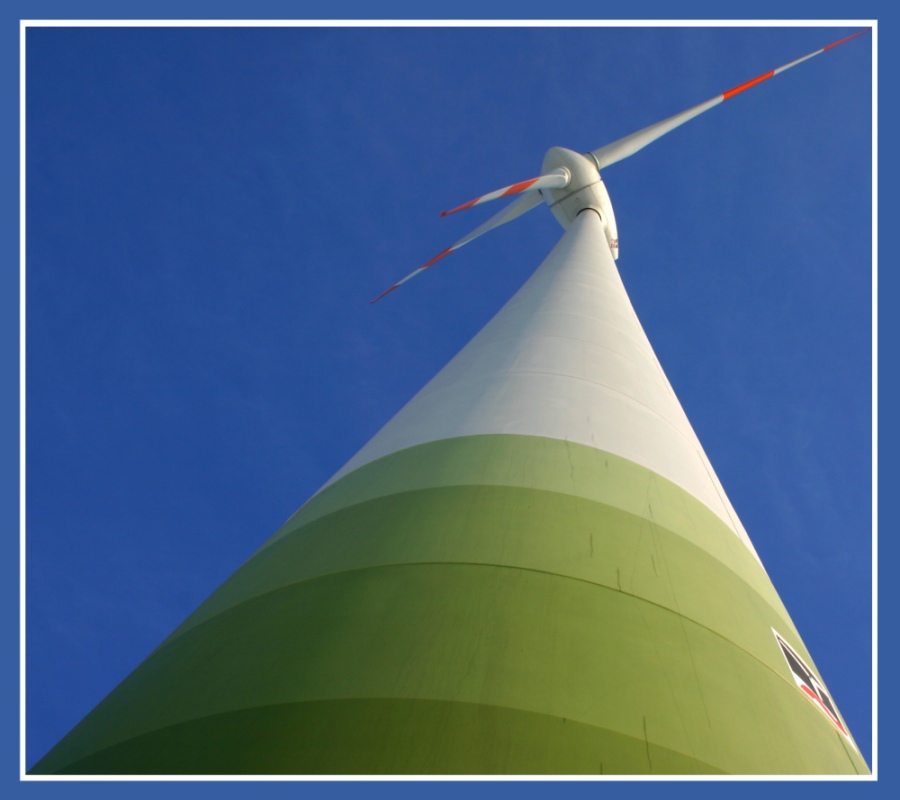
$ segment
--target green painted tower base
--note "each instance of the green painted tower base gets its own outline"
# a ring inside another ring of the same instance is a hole
[[[320,492],[33,769],[34,773],[147,774],[866,774],[866,763],[828,717],[797,687],[772,630],[776,630],[813,665],[758,559],[716,515],[686,492],[645,468],[595,448],[539,437],[498,435],[461,437],[409,448],[362,466]]]

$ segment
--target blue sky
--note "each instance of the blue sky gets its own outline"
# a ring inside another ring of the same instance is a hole
[[[851,33],[844,27],[701,29],[32,29],[28,35],[27,195],[28,765],[34,762],[98,702],[469,340],[540,263],[562,231],[544,207],[466,246],[375,305],[367,301],[490,216],[486,208],[440,220],[438,212],[484,192],[536,175],[548,146],[593,149]],[[715,468],[864,754],[871,764],[871,37],[860,37],[727,102],[604,173],[620,226],[620,269],[638,314]]]

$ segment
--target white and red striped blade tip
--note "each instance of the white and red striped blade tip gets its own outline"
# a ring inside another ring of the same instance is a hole
[[[622,138],[591,152],[600,169],[624,159],[678,127],[715,106],[772,77],[815,56],[869,32],[872,29],[866,29],[827,45],[824,47],[736,86],[704,102]]]

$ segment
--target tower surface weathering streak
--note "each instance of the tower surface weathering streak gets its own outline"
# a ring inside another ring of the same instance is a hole
[[[37,766],[37,772],[140,773],[800,773],[868,772],[850,739],[799,689],[775,636],[776,630],[809,666],[810,658],[746,536],[650,346],[622,285],[598,214],[583,211],[539,269],[486,327],[343,468]]]
[[[383,294],[486,231],[546,201],[566,232],[540,267],[476,337],[124,681],[34,767],[36,774],[869,774],[862,758],[656,358],[617,272],[618,237],[612,206],[598,172],[736,93],[836,45],[832,45],[584,156],[558,147],[547,152],[543,175],[461,205],[524,192],[514,203]]]

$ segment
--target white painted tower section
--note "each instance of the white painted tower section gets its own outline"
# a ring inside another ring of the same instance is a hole
[[[577,216],[559,243],[529,280],[465,348],[379,431],[326,485],[372,461],[408,447],[444,439],[483,434],[508,434],[545,437],[578,443],[628,459],[668,479],[704,503],[757,555],[666,377],[629,300],[611,254],[601,219],[595,211],[587,210]]]

